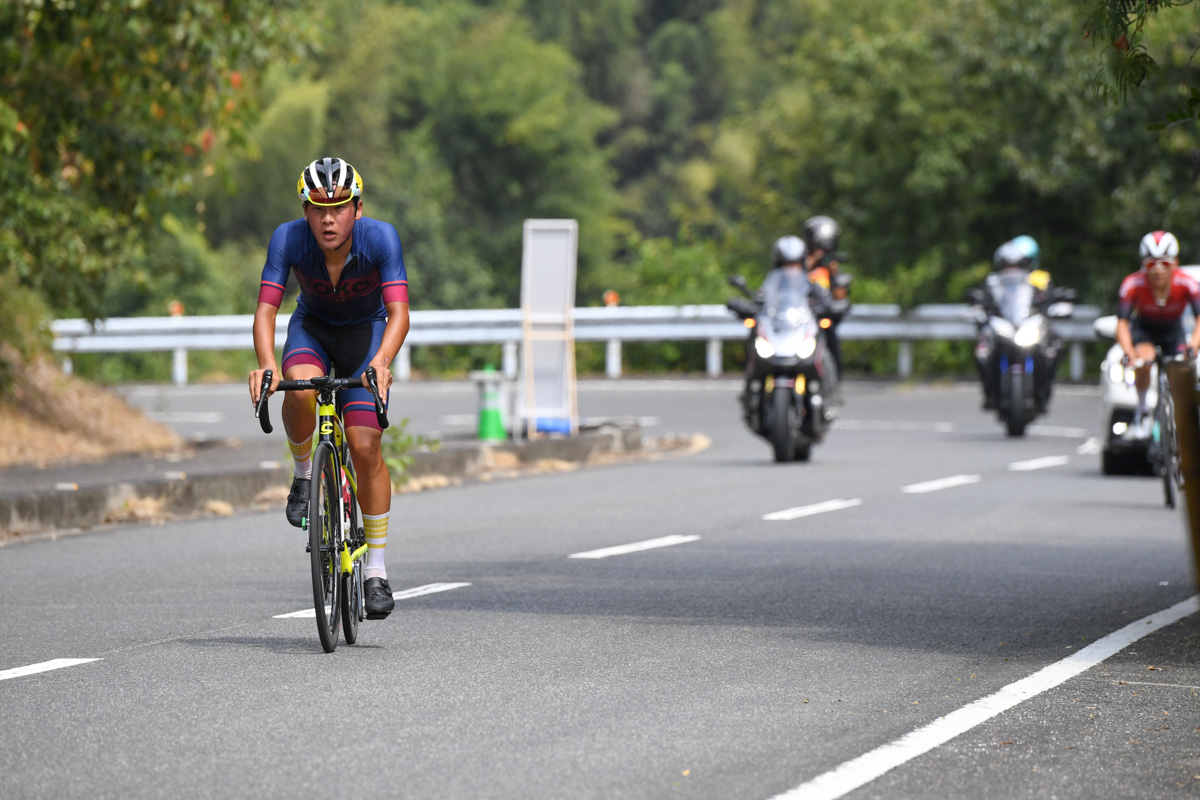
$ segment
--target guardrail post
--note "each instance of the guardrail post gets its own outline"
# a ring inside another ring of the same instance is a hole
[[[174,385],[186,385],[188,382],[188,360],[187,349],[182,347],[173,349],[172,370],[172,377]]]
[[[503,342],[502,349],[502,372],[505,378],[509,380],[517,380],[519,370],[518,359],[518,349],[519,343],[513,340]]]
[[[709,377],[720,377],[723,371],[722,346],[722,340],[715,338],[710,338],[707,342],[706,361],[707,373]]]
[[[1072,342],[1070,349],[1070,378],[1074,381],[1080,381],[1084,375],[1084,355],[1083,344],[1079,342]]]
[[[62,366],[62,370],[63,374],[69,376],[73,374],[73,360],[68,356],[63,359]]]
[[[1196,375],[1190,366],[1176,365],[1169,369],[1168,377],[1174,405],[1180,458],[1180,470],[1183,481],[1182,492],[1193,560],[1193,582],[1200,578],[1200,417],[1198,413]]]
[[[407,344],[402,344],[394,362],[395,369],[393,371],[396,380],[407,381],[411,380],[411,347]]]
[[[898,351],[898,373],[900,378],[905,379],[911,377],[913,364],[912,359],[912,342],[909,340],[900,340]]]
[[[606,376],[611,379],[615,379],[621,377],[622,361],[622,344],[620,339],[608,339],[606,349]]]

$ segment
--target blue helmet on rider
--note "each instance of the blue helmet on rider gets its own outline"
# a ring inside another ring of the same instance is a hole
[[[770,255],[770,259],[772,268],[777,268],[785,264],[802,262],[808,254],[808,249],[803,240],[793,235],[788,235],[780,238],[773,244]]]
[[[1018,245],[1014,241],[1003,243],[995,252],[993,262],[994,270],[999,271],[1013,269],[1019,269],[1025,271],[1030,271],[1034,265],[1027,253]]]
[[[1012,243],[1021,249],[1030,260],[1032,267],[1036,269],[1040,266],[1040,249],[1038,244],[1033,237],[1026,235],[1021,235],[1013,238]]]

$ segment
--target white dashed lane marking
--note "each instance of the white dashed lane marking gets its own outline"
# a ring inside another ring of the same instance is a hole
[[[925,493],[977,483],[981,482],[981,475],[958,475],[926,482],[909,485],[902,488],[902,492],[913,494]]]
[[[393,593],[393,598],[398,601],[469,586],[471,583],[432,583]],[[309,609],[272,616],[277,619],[315,618],[315,607]]]
[[[762,515],[762,519],[766,521],[785,521],[853,507],[861,505],[863,501],[859,499],[837,499],[806,506],[787,509]]]
[[[1040,458],[1029,460],[1010,463],[1007,468],[1011,471],[1032,471],[1066,465],[1070,462],[1070,456],[1048,456]]]
[[[0,671],[0,681],[21,677],[97,661],[102,660],[95,658],[61,658],[16,668]]]
[[[701,539],[699,535],[674,535],[651,540],[572,554],[568,558],[577,559],[598,559],[691,542]]]

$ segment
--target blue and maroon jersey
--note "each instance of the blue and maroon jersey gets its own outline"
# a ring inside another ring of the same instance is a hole
[[[259,301],[278,307],[282,301],[289,271],[294,272],[300,288],[297,311],[334,325],[356,324],[386,318],[385,303],[408,302],[408,284],[399,235],[392,224],[364,217],[354,223],[351,249],[336,287],[331,282],[325,263],[325,258],[304,217],[280,225],[272,236],[261,278]]]

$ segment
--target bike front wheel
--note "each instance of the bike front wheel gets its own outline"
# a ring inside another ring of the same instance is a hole
[[[340,623],[341,571],[340,554],[343,538],[340,498],[340,474],[335,461],[332,446],[325,441],[317,445],[314,453],[308,522],[309,544],[316,619],[320,641],[325,652],[332,653],[337,647]]]
[[[1169,387],[1166,381],[1162,381],[1160,388],[1158,424],[1158,448],[1161,476],[1163,481],[1164,503],[1169,508],[1174,508],[1176,504],[1176,491],[1180,484],[1178,441],[1175,426],[1173,405],[1169,393]]]

